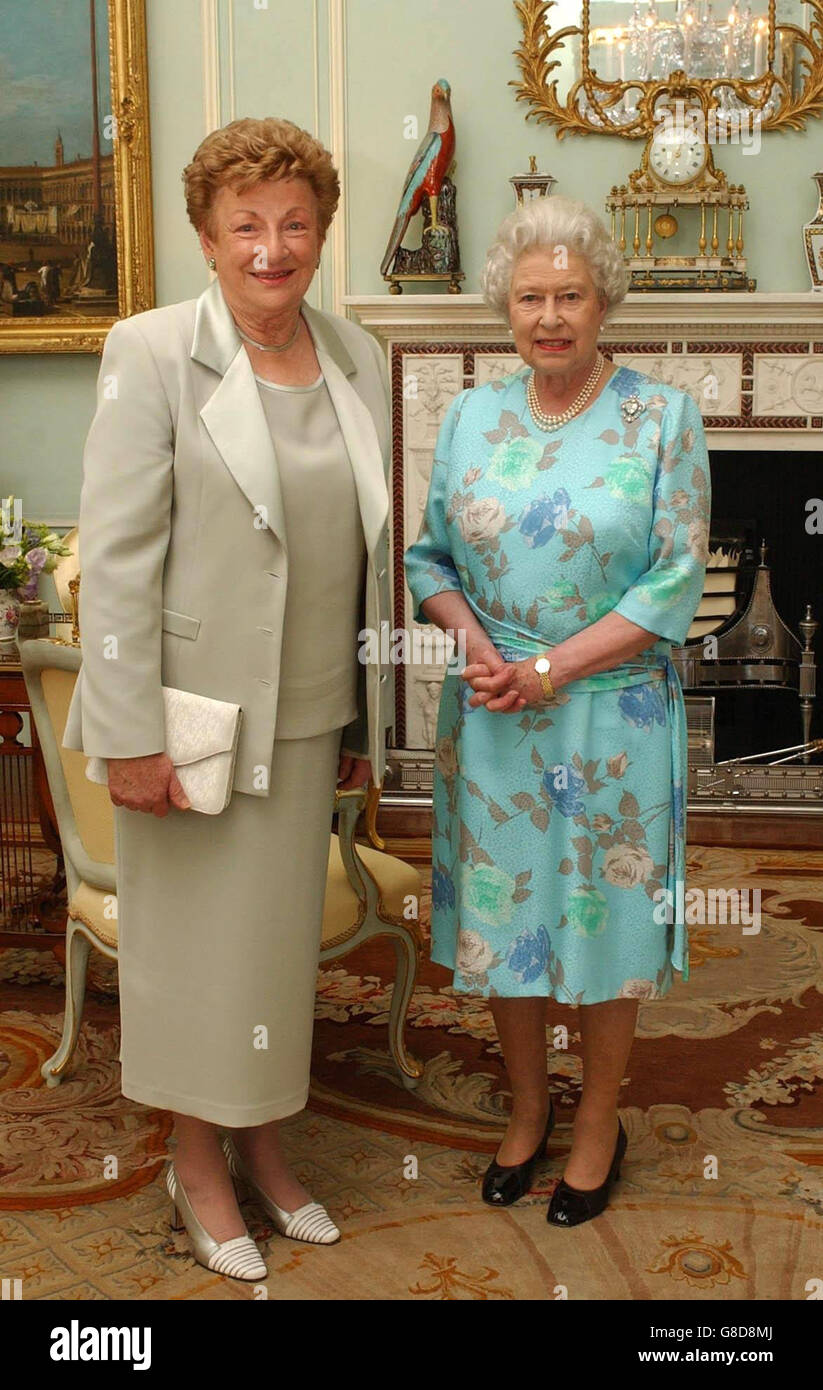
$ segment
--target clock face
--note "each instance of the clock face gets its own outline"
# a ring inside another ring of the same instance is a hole
[[[666,126],[653,136],[649,149],[649,166],[662,182],[677,186],[689,183],[702,171],[707,159],[707,147],[700,133],[691,126]]]

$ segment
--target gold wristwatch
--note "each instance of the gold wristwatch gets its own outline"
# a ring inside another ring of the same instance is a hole
[[[546,701],[553,701],[556,697],[556,693],[550,677],[551,663],[547,657],[543,656],[535,661],[534,668],[539,676],[542,689]]]

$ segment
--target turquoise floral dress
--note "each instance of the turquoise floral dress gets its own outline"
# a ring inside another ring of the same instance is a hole
[[[684,919],[686,726],[682,690],[670,658],[671,644],[684,642],[702,593],[708,549],[711,480],[701,414],[689,395],[627,368],[618,369],[591,405],[553,433],[534,425],[526,399],[528,367],[518,373],[460,393],[451,404],[439,432],[425,513],[417,541],[404,554],[415,620],[427,622],[420,603],[445,590],[460,590],[504,659],[514,661],[545,652],[613,610],[658,636],[658,640],[630,662],[562,687],[557,703],[511,715],[468,706],[472,690],[453,669],[443,682],[436,737],[433,824],[432,959],[453,970],[456,990],[488,996],[550,996],[575,1006],[621,997],[655,999],[669,991],[675,969],[688,979],[688,938]]]

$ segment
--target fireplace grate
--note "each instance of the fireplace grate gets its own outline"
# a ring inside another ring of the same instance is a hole
[[[694,692],[758,688],[796,691],[799,697],[801,732],[804,743],[810,741],[813,708],[816,695],[816,668],[812,643],[818,626],[809,604],[799,625],[803,639],[802,643],[790,630],[778,614],[772,595],[770,568],[766,560],[766,542],[761,540],[759,560],[748,601],[714,630],[672,650],[672,659],[684,690]]]

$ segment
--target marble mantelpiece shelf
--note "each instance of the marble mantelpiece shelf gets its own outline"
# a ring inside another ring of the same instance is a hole
[[[623,301],[603,330],[603,342],[617,364],[631,366],[691,393],[703,411],[709,447],[716,450],[776,449],[784,452],[823,449],[823,295],[811,293],[779,294],[730,294],[634,295]],[[509,330],[478,295],[346,296],[347,310],[388,345],[394,368],[399,354],[465,354],[465,385],[474,384],[477,358],[482,370],[496,375],[511,343]],[[715,402],[708,402],[700,384],[709,372],[716,378]]]
[[[735,330],[745,326],[748,338],[754,330],[768,332],[769,336],[818,336],[823,352],[823,294],[811,293],[687,293],[672,295],[655,293],[631,295],[618,306],[603,338],[626,337],[625,329],[654,326],[656,338],[663,330],[667,336],[705,335],[708,325],[712,325],[712,336],[735,336]],[[485,338],[507,335],[507,327],[488,307],[480,294],[422,295],[348,295],[342,300],[363,325],[389,337],[388,330],[403,329],[402,337],[415,336],[421,331],[430,337],[432,328],[473,331]]]

